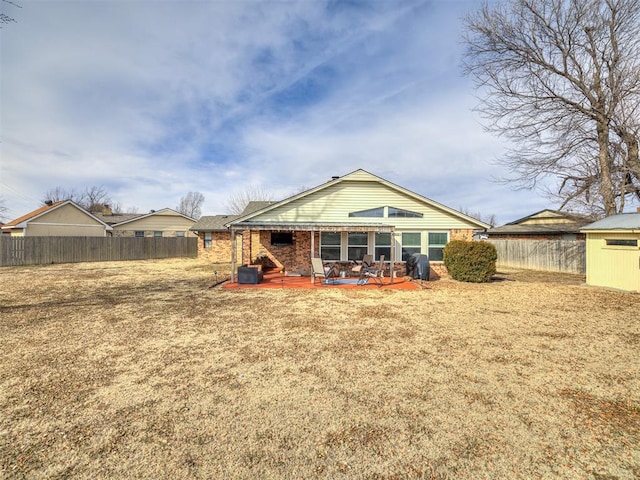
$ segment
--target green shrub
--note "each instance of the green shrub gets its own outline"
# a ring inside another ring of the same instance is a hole
[[[496,267],[497,253],[494,245],[488,242],[482,241],[476,242],[472,241],[454,240],[446,245],[444,249],[444,263],[451,277],[456,280],[461,281],[478,283],[489,282],[496,271]]]

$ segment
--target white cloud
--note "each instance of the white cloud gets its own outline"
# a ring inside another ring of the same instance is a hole
[[[303,185],[309,187],[360,167],[449,206],[494,213],[505,221],[538,208],[540,199],[491,184],[488,180],[495,169],[489,161],[501,151],[501,142],[483,132],[470,108],[473,104],[471,84],[459,76],[459,15],[479,2],[367,2],[352,5],[342,2],[219,2],[51,1],[24,3],[16,23],[2,29],[2,49],[0,194],[15,217],[38,206],[44,192],[58,185],[76,189],[103,184],[120,204],[145,210],[174,207],[187,191],[201,191],[205,196],[204,214],[222,213],[230,193],[258,184],[278,197],[287,196]]]

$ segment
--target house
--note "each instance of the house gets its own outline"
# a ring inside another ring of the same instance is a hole
[[[198,256],[214,263],[229,263],[232,254],[231,241],[231,232],[227,225],[230,222],[238,218],[242,215],[246,215],[261,209],[274,203],[269,201],[250,201],[244,209],[241,215],[225,215],[203,216],[189,229],[198,236]],[[236,246],[236,253],[241,251],[241,243]],[[236,261],[241,262],[241,259],[237,253]],[[241,242],[240,238],[235,239]]]
[[[627,291],[640,292],[640,207],[637,213],[624,213],[608,217],[590,224],[582,228],[582,232],[586,235],[586,276],[588,285],[612,288]]]
[[[105,237],[113,228],[71,200],[50,202],[39,208],[1,226],[2,234],[14,236],[72,236],[95,237]]]
[[[546,209],[501,226],[492,228],[487,231],[486,235],[491,239],[534,240],[584,240],[584,234],[580,234],[580,228],[594,221],[594,218],[572,213],[558,211],[554,210]]]
[[[518,268],[576,274],[584,275],[585,271],[585,249],[584,234],[580,232],[581,227],[593,222],[594,218],[572,213],[546,209],[501,226],[489,229],[486,233],[488,239],[496,248],[498,258],[497,263],[499,267]]]
[[[196,223],[196,220],[171,209],[167,208],[157,211],[153,210],[146,214],[112,214],[107,205],[104,212],[96,215],[100,219],[111,226],[113,230],[112,235],[118,237],[178,237],[193,236],[194,234],[190,232],[190,228]]]
[[[235,271],[237,257],[245,265],[266,259],[278,268],[304,275],[311,274],[311,256],[320,256],[323,260],[347,263],[361,260],[365,254],[372,254],[376,259],[383,255],[388,259],[389,268],[399,274],[404,274],[404,261],[414,253],[428,254],[432,267],[442,268],[444,246],[452,239],[471,239],[475,229],[488,229],[489,225],[360,169],[341,177],[333,177],[327,182],[281,201],[266,205],[250,213],[244,213],[225,224],[230,232],[232,275]],[[238,247],[237,237],[242,239],[240,256],[235,251]]]

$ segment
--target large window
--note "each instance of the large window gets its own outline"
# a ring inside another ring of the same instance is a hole
[[[421,253],[421,232],[402,232],[402,261],[406,261],[412,254],[417,253]]]
[[[341,234],[338,232],[322,232],[320,238],[320,255],[323,260],[340,260],[341,242]]]
[[[368,238],[368,234],[365,232],[349,232],[348,235],[348,260],[352,261],[356,261],[361,260],[367,252]]]
[[[448,232],[430,232],[428,235],[428,254],[430,261],[443,261],[443,252],[444,248],[448,241]]]
[[[377,208],[354,212],[350,212],[348,217],[383,217],[384,215],[384,207],[379,207]]]
[[[422,218],[423,214],[422,213],[410,211],[393,207],[388,207],[388,217],[393,218]]]
[[[374,257],[377,262],[381,255],[385,255],[385,261],[391,260],[391,233],[375,233],[375,255]]]

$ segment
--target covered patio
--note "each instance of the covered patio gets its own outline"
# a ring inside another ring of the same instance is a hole
[[[419,282],[412,281],[406,277],[402,277],[393,279],[386,277],[382,279],[382,287],[373,282],[363,285],[357,285],[355,278],[338,278],[336,283],[323,283],[321,279],[317,279],[314,283],[309,281],[309,276],[288,276],[276,269],[264,271],[263,279],[257,284],[239,284],[233,280],[224,284],[221,288],[228,289],[271,289],[276,288],[299,289],[355,289],[412,290],[418,290],[421,288]]]
[[[286,278],[290,278],[292,272],[298,273],[297,278],[303,277],[309,286],[314,282],[311,272],[311,258],[320,256],[320,235],[324,232],[340,233],[344,232],[379,233],[389,233],[393,239],[395,229],[393,225],[378,223],[365,223],[355,222],[346,224],[328,223],[260,222],[247,222],[231,223],[230,228],[232,241],[231,264],[231,283],[236,282],[237,262],[237,237],[242,235],[242,264],[250,264],[254,256],[253,252],[259,250],[259,254],[268,257],[279,271],[284,269]],[[288,252],[268,244],[260,235],[264,232],[271,234],[275,232],[285,232],[296,236],[297,242],[292,242]],[[395,241],[390,241],[390,253],[388,260],[388,274],[387,283],[392,284],[398,282],[398,273],[390,274],[395,271],[394,261],[395,255]],[[357,260],[346,260],[322,259],[328,264],[356,264]],[[345,281],[342,286],[348,286],[351,282]],[[268,283],[265,275],[262,283]],[[285,253],[288,257],[284,260]]]

